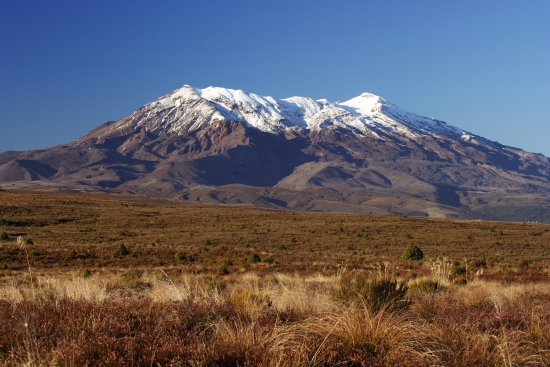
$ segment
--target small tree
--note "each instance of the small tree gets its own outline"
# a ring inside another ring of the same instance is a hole
[[[421,260],[424,256],[423,251],[417,246],[413,244],[409,244],[405,249],[401,257],[405,260]]]

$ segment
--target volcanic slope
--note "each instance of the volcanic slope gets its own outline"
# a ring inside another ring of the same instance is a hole
[[[0,186],[6,188],[26,186],[66,188],[103,191],[211,203],[251,204],[256,206],[314,211],[366,212],[376,214],[395,213],[441,217],[489,217],[503,208],[513,213],[519,207],[529,218],[530,208],[545,212],[550,206],[550,160],[545,156],[502,145],[434,119],[423,117],[404,110],[376,95],[365,93],[348,101],[335,103],[303,97],[294,97],[280,100],[242,91],[215,87],[201,89],[185,86],[142,107],[126,118],[101,125],[72,143],[43,150],[0,153]]]

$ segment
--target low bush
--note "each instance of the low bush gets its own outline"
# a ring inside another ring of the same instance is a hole
[[[222,265],[218,268],[218,272],[220,275],[224,275],[229,273],[229,271],[227,267],[228,266]]]
[[[479,258],[481,259],[477,259],[469,261],[469,264],[470,266],[475,268],[486,267],[487,263],[485,258]]]
[[[423,293],[426,294],[433,294],[439,291],[441,287],[440,286],[439,282],[431,279],[420,279],[413,283],[409,285],[409,293],[412,295]]]
[[[150,288],[151,284],[147,282],[143,282],[141,279],[143,275],[143,272],[134,268],[130,268],[123,272],[120,275],[123,280],[129,288],[137,290],[144,290]]]
[[[91,271],[87,268],[82,271],[81,276],[83,278],[89,278],[91,275]]]
[[[129,250],[128,249],[125,245],[126,244],[120,244],[117,248],[115,252],[115,256],[124,256],[129,254]]]
[[[227,266],[225,267],[233,266],[233,263],[231,259],[224,259],[222,262],[222,266]]]
[[[186,259],[186,255],[179,251],[174,254],[174,259],[178,261],[182,261]]]
[[[453,266],[455,267],[451,268],[451,274],[454,275],[462,275],[466,273],[466,267],[460,266]]]
[[[401,257],[405,260],[421,260],[424,256],[423,251],[417,246],[413,244],[409,244],[405,249]]]
[[[135,268],[130,268],[121,273],[120,277],[124,279],[141,278],[143,274],[143,272],[142,271],[134,269]]]
[[[332,292],[333,298],[347,304],[354,304],[361,307],[366,307],[375,313],[381,310],[393,311],[406,309],[409,305],[410,301],[407,297],[408,285],[404,282],[399,282],[395,279],[383,276],[375,278],[371,278],[365,274],[361,274],[354,276],[347,274],[343,274],[340,278],[336,286]]]
[[[0,235],[0,240],[5,241],[9,239],[9,237],[7,233],[5,232],[1,232]]]
[[[252,264],[261,262],[261,260],[260,256],[256,254],[251,254],[247,260],[248,265],[249,264]]]
[[[463,277],[458,277],[454,279],[453,283],[456,285],[462,286],[467,284],[469,282]]]

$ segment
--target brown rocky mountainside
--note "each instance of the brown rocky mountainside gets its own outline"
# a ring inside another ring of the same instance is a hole
[[[403,110],[379,97],[366,93],[347,102],[337,103],[300,97],[278,100],[240,91],[218,88],[197,89],[186,86],[143,107],[126,118],[102,125],[72,143],[43,150],[0,153],[0,187],[67,188],[90,191],[94,190],[213,203],[250,204],[255,206],[313,211],[333,211],[381,214],[393,213],[442,217],[532,220],[546,221],[550,211],[550,162],[547,157],[498,144],[432,119],[425,118]]]

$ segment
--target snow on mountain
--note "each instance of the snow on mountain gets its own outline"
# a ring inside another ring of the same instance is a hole
[[[316,100],[306,97],[292,97],[284,99],[277,99],[243,91],[217,87],[210,87],[202,89],[185,86],[144,106],[111,128],[109,134],[116,130],[121,131],[143,127],[148,131],[171,133],[182,135],[218,121],[233,120],[245,123],[264,132],[277,133],[287,130],[306,131],[318,131],[324,129],[346,129],[359,136],[373,136],[380,139],[386,134],[397,134],[414,140],[427,134],[467,141],[472,143],[489,142],[475,135],[448,125],[441,121],[423,117],[405,110],[372,93],[364,93],[347,101],[332,103],[325,99]]]
[[[365,93],[343,102],[297,97],[277,99],[237,90],[215,87],[200,89],[187,85],[143,106],[127,117],[101,125],[74,142],[38,151],[0,153],[0,187],[16,182],[40,181],[39,186],[66,187],[87,190],[91,188],[112,192],[213,203],[247,204],[299,210],[393,213],[421,213],[461,217],[481,206],[517,205],[522,206],[550,206],[550,161],[547,157],[500,145],[437,120],[411,113],[373,94]]]

